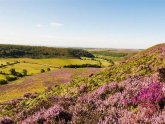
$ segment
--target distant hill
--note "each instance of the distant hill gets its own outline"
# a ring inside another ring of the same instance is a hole
[[[25,57],[30,58],[48,58],[65,57],[72,57],[70,58],[75,57],[77,58],[82,57],[95,57],[92,54],[84,50],[80,49],[64,48],[59,48],[47,47],[35,46],[31,46],[15,45],[4,45],[0,44],[0,57],[3,58],[21,58]]]

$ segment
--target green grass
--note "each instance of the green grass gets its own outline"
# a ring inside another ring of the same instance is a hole
[[[41,68],[42,69],[46,69],[45,70],[50,66],[45,66],[36,64],[26,63],[19,63],[11,66],[7,66],[7,67],[2,69],[2,71],[8,74],[10,74],[10,71],[9,70],[13,68],[15,68],[17,72],[20,72],[21,73],[23,69],[26,69],[28,71],[28,75],[30,75],[40,73]],[[53,70],[56,68],[51,68]]]
[[[4,75],[0,74],[0,79],[5,80],[6,79]]]
[[[59,58],[55,58],[53,59],[26,59],[25,61],[29,62],[30,63],[35,63],[42,64],[46,66],[46,65],[56,67],[61,67],[65,65],[76,64],[89,64],[87,63],[97,64],[97,62],[91,60],[87,60],[73,59],[61,58],[63,59]]]

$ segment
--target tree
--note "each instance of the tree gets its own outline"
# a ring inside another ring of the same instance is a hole
[[[9,81],[13,81],[17,79],[17,77],[13,76],[6,75],[6,80]]]
[[[7,83],[7,81],[5,80],[0,80],[0,85],[8,84]]]
[[[10,63],[8,62],[5,63],[8,65],[10,65]]]
[[[25,69],[23,69],[23,75],[26,76],[27,76],[27,70]]]
[[[44,73],[46,71],[43,69],[41,69],[41,73]]]
[[[12,68],[11,67],[10,72],[12,75],[16,75],[16,73],[15,68]]]
[[[49,68],[47,68],[47,71],[51,71],[51,69]]]

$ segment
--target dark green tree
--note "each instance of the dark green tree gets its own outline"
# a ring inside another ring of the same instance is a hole
[[[12,68],[11,67],[10,72],[12,75],[16,75],[17,72],[16,72],[15,68]]]
[[[23,69],[23,75],[26,76],[27,76],[27,70],[25,69]]]
[[[47,68],[47,71],[51,71],[51,69],[49,68]]]
[[[44,73],[46,71],[43,69],[41,69],[41,73]]]

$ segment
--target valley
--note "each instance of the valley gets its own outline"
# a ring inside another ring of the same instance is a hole
[[[17,58],[17,61],[25,61],[27,62],[17,64],[25,64],[25,66],[18,66],[14,63],[15,68],[26,67],[30,68],[26,64],[31,64],[38,65],[38,72],[23,77],[16,80],[0,86],[1,91],[0,96],[1,101],[0,110],[1,122],[6,121],[13,123],[23,124],[40,123],[63,123],[86,124],[91,123],[98,124],[102,124],[110,122],[115,123],[150,123],[165,122],[164,117],[164,111],[165,101],[164,91],[165,65],[165,58],[164,60],[165,52],[165,44],[160,44],[144,50],[138,50],[119,52],[114,52],[107,50],[96,50],[94,51],[88,50],[94,57],[91,58],[87,57],[73,58],[75,59],[65,58],[60,59],[58,58],[41,59],[21,58]],[[41,67],[46,70],[49,66],[49,71],[40,72]],[[35,72],[32,70],[28,70],[28,72]],[[1,63],[5,63],[3,58]],[[15,60],[11,58],[10,60]],[[34,69],[35,66],[31,68]]]

